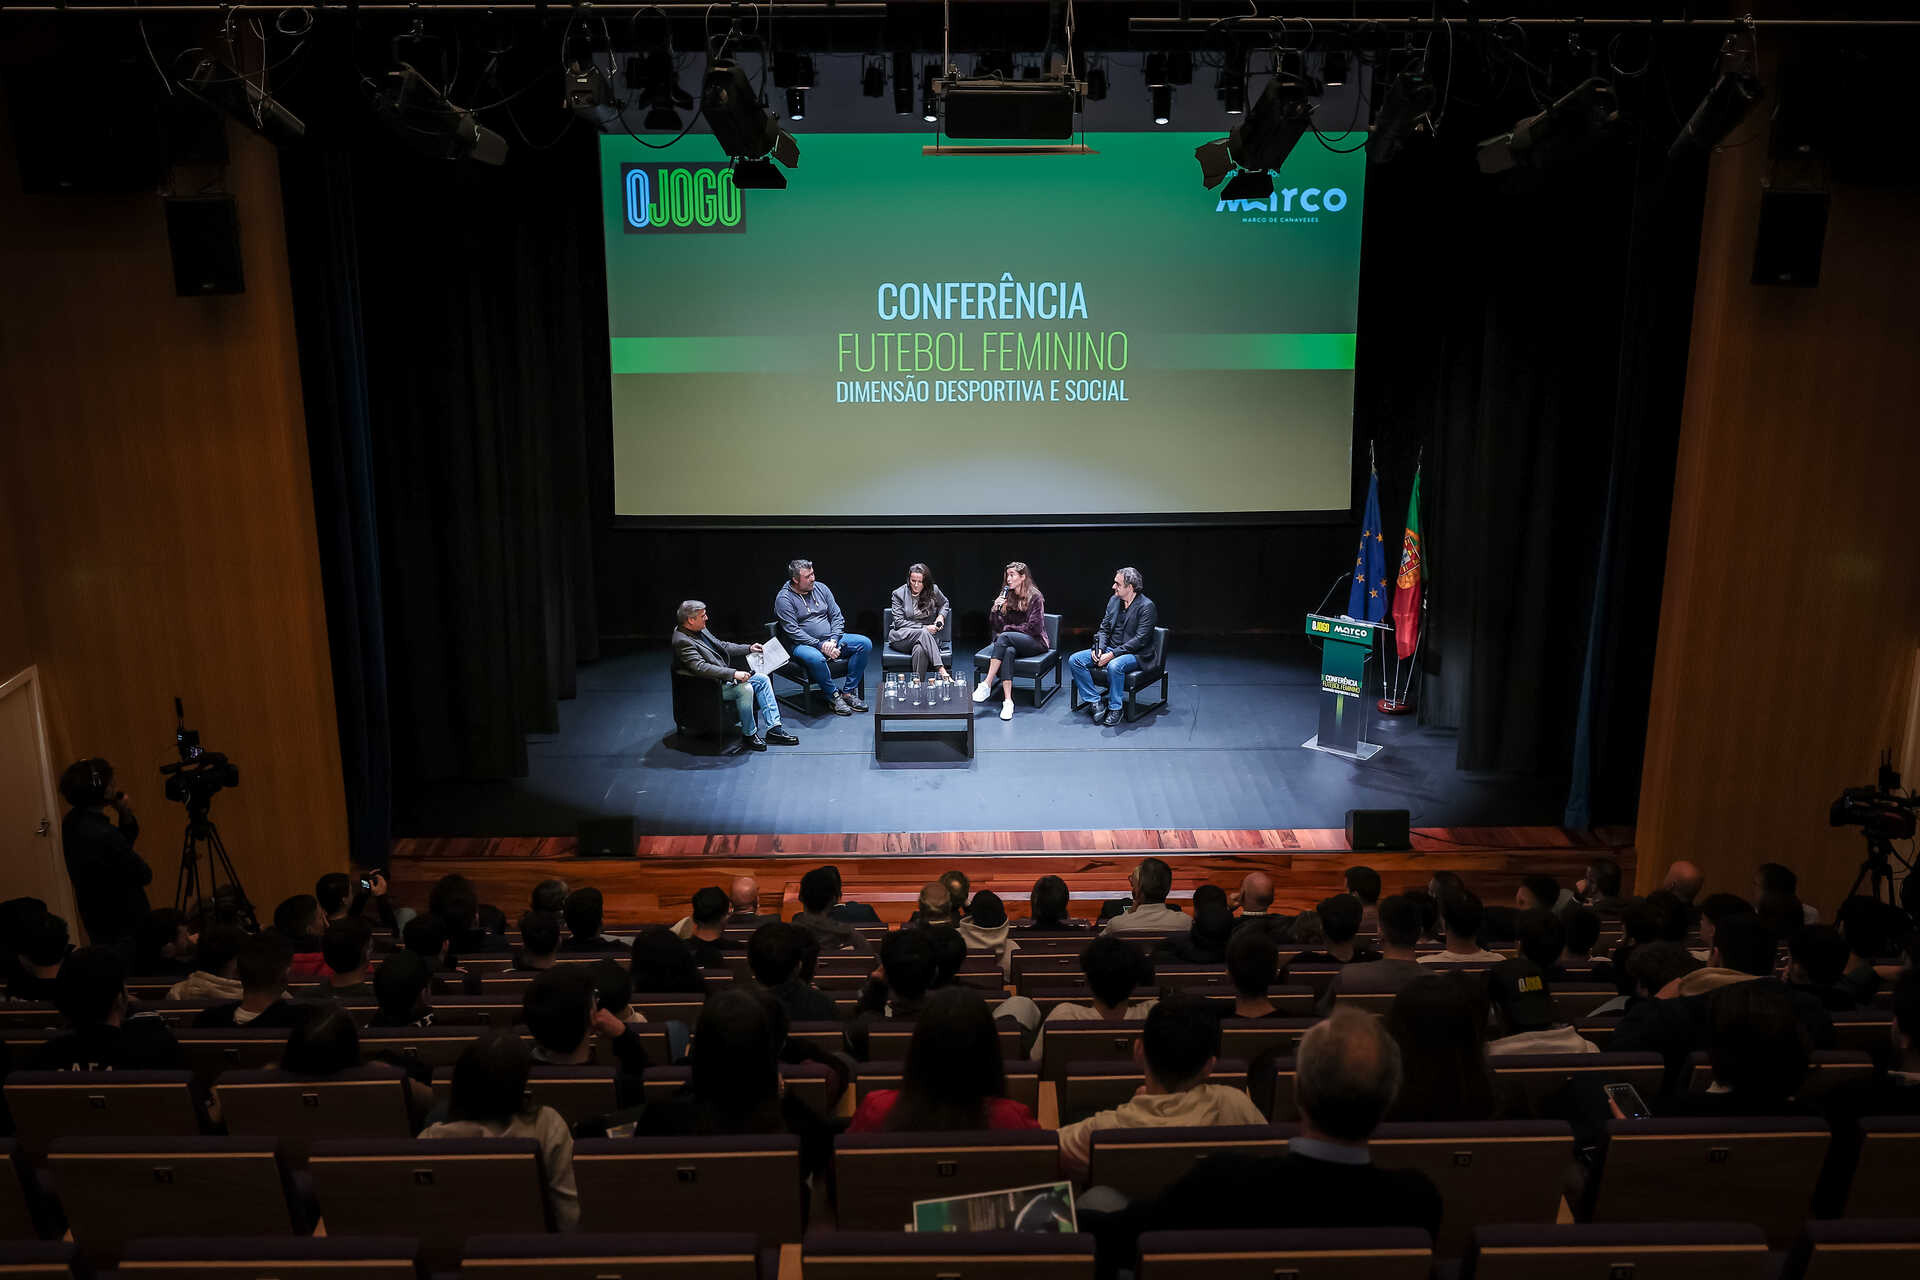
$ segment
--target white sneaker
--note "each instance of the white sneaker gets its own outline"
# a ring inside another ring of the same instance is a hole
[[[1000,713],[1000,718],[1004,721],[1009,721],[1013,718],[1014,710],[1011,700],[1003,703]]]
[[[982,679],[972,694],[972,702],[981,704],[987,700],[991,692],[991,685],[989,681]]]

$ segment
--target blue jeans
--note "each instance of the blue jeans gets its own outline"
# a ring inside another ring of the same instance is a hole
[[[1124,701],[1124,682],[1126,673],[1141,666],[1138,657],[1132,654],[1121,654],[1110,659],[1105,668],[1094,668],[1092,650],[1086,649],[1069,656],[1068,664],[1080,701],[1084,703],[1098,701],[1093,680],[1097,669],[1108,682],[1107,704],[1110,709],[1119,709]]]
[[[755,673],[745,682],[729,682],[722,687],[723,697],[734,704],[739,718],[743,735],[750,737],[756,734],[755,719],[756,708],[764,728],[777,727],[781,724],[777,702],[767,676]]]
[[[861,635],[848,633],[841,636],[840,643],[841,653],[847,663],[847,674],[844,685],[846,691],[855,691],[863,685],[865,670],[872,647],[871,640]],[[837,690],[830,671],[828,661],[816,645],[798,644],[792,648],[792,657],[804,667],[812,681],[830,694]]]

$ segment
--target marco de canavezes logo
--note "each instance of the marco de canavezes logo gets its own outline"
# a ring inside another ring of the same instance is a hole
[[[744,205],[728,164],[696,163],[623,164],[621,172],[624,207],[623,229],[630,234],[741,232],[745,229]]]
[[[1317,223],[1327,214],[1338,214],[1347,207],[1348,195],[1343,189],[1336,187],[1276,188],[1269,197],[1262,199],[1218,199],[1215,214],[1232,214],[1244,223]]]

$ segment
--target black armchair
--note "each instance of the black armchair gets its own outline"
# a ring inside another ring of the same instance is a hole
[[[999,678],[1030,682],[1036,708],[1043,705],[1059,691],[1062,683],[1062,657],[1059,646],[1061,615],[1047,612],[1042,618],[1049,642],[1049,650],[1037,656],[1016,658],[1008,671],[1004,667]],[[974,666],[976,684],[991,661],[991,645],[976,651]],[[1050,671],[1054,679],[1050,688],[1043,685],[1044,676]]]
[[[675,724],[680,733],[689,737],[722,740],[726,737],[729,725],[738,727],[738,718],[724,698],[721,683],[715,680],[690,674],[675,667],[671,672],[673,713]]]
[[[891,607],[883,608],[880,642],[882,672],[899,671],[910,672],[912,668],[912,655],[899,653],[892,649],[886,638],[891,633],[893,617]],[[952,668],[952,610],[950,606],[940,627],[935,634],[943,665]]]
[[[1169,698],[1166,664],[1166,649],[1169,633],[1166,627],[1155,627],[1152,644],[1137,667],[1126,673],[1123,682],[1125,697],[1122,711],[1125,721],[1132,722],[1148,712],[1166,706]],[[1138,703],[1137,693],[1156,682],[1160,685],[1160,699],[1143,710]],[[1093,673],[1097,694],[1106,684],[1106,674],[1096,668]],[[1072,710],[1077,711],[1087,704],[1080,702],[1076,686],[1070,696]]]
[[[831,691],[822,689],[814,683],[806,667],[791,658],[787,664],[769,674],[770,678],[776,675],[800,687],[802,709],[809,714],[813,713],[814,696],[816,692],[831,700]],[[849,669],[848,660],[844,656],[828,660],[829,673],[835,680],[843,680]],[[767,622],[766,629],[769,639],[778,638],[778,622]],[[857,690],[864,701],[866,691],[864,676]]]

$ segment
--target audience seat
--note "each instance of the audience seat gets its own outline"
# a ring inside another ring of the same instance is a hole
[[[1815,1050],[1811,1056],[1811,1071],[1796,1098],[1803,1102],[1817,1100],[1836,1087],[1852,1083],[1870,1080],[1875,1070],[1871,1054],[1856,1050]],[[1713,1083],[1712,1069],[1706,1053],[1702,1051],[1691,1054],[1689,1061],[1688,1091],[1698,1093],[1707,1091]],[[1643,1096],[1651,1096],[1642,1089]]]
[[[1790,1245],[1807,1215],[1830,1139],[1828,1128],[1817,1119],[1779,1118],[1750,1119],[1676,1118],[1610,1120],[1608,1144],[1590,1216],[1594,1222],[1662,1222],[1700,1220],[1749,1222],[1761,1228],[1775,1248]]]
[[[65,1020],[55,1005],[47,1002],[23,1002],[19,1003],[0,1003],[0,1032],[27,1029],[56,1029],[65,1027]]]
[[[834,1100],[829,1094],[836,1075],[829,1067],[820,1063],[782,1064],[780,1070],[787,1087],[822,1116],[832,1115]],[[669,1099],[688,1083],[691,1077],[691,1067],[651,1067],[646,1071],[643,1084],[645,1099],[649,1104]]]
[[[788,1041],[805,1043],[824,1053],[836,1053],[845,1051],[845,1023],[838,1020],[824,1021],[803,1021],[791,1023],[788,1029]]]
[[[1273,1126],[1194,1126],[1190,1127],[1096,1129],[1091,1135],[1088,1185],[1111,1187],[1133,1200],[1155,1196],[1190,1171],[1198,1162],[1219,1151],[1256,1155],[1283,1155],[1291,1130]]]
[[[883,673],[894,672],[912,673],[913,668],[913,654],[896,652],[885,638],[891,634],[893,613],[890,607],[883,607],[881,628],[878,636],[874,637],[876,653]],[[934,633],[934,639],[940,654],[940,662],[951,672],[953,668],[953,609],[949,606],[940,626]]]
[[[1031,657],[1016,657],[1009,672],[1004,666],[997,679],[1011,680],[1018,687],[1024,680],[1032,692],[1035,707],[1042,706],[1061,688],[1064,656],[1061,652],[1059,638],[1062,615],[1055,613],[1043,613],[1043,625],[1050,645],[1044,653]],[[991,644],[976,651],[973,666],[973,680],[976,685],[984,675],[991,661]],[[1044,677],[1050,672],[1053,678],[1051,687],[1044,686]],[[994,698],[1000,697],[996,688]]]
[[[1118,1107],[1132,1097],[1145,1081],[1141,1067],[1130,1060],[1095,1060],[1069,1063],[1058,1085],[1060,1119],[1063,1124],[1072,1123],[1100,1111]],[[1245,1090],[1247,1064],[1239,1059],[1218,1059],[1207,1082]]]
[[[739,722],[737,715],[725,699],[722,682],[680,671],[670,660],[671,693],[673,720],[679,733],[689,738],[723,740],[731,726],[737,729]]]
[[[1917,1201],[1914,1188],[1920,1187],[1920,1116],[1863,1117],[1858,1158],[1853,1170],[1845,1201],[1845,1218],[1892,1218],[1915,1213]]]
[[[10,1240],[0,1244],[0,1275],[9,1280],[75,1280],[79,1249],[69,1241]]]
[[[805,1280],[1090,1280],[1094,1275],[1094,1237],[1084,1234],[1052,1234],[1006,1231],[916,1234],[884,1231],[848,1230],[809,1234],[804,1247],[802,1269]]]
[[[803,1227],[803,1189],[798,1138],[787,1135],[722,1135],[699,1137],[648,1137],[580,1140],[575,1143],[574,1168],[581,1205],[581,1230],[588,1232],[631,1231],[746,1231],[767,1245],[800,1241]]]
[[[1169,632],[1167,628],[1155,626],[1152,645],[1140,657],[1140,664],[1123,677],[1123,717],[1129,723],[1148,713],[1167,706],[1169,702],[1166,655]],[[1092,672],[1097,699],[1104,702],[1109,690],[1109,677],[1101,668],[1093,667]],[[1155,683],[1160,684],[1160,695],[1157,701],[1142,710],[1138,702],[1138,694]],[[1079,700],[1077,686],[1073,686],[1070,693],[1070,707],[1075,713],[1087,705]]]
[[[1778,1259],[1770,1256],[1765,1235],[1753,1225],[1733,1223],[1626,1225],[1488,1226],[1475,1229],[1459,1280],[1536,1280],[1544,1275],[1559,1280],[1773,1280],[1779,1273]]]
[[[1177,992],[1196,996],[1233,995],[1231,978],[1223,965],[1163,964],[1156,967],[1155,981],[1162,991],[1169,994]]]
[[[274,1070],[225,1073],[216,1080],[215,1091],[227,1131],[234,1136],[274,1137],[282,1140],[286,1157],[295,1164],[304,1164],[310,1143],[317,1138],[410,1138],[412,1134],[403,1074],[395,1067],[377,1064],[329,1077],[300,1076]]]
[[[0,1241],[30,1240],[38,1235],[33,1208],[21,1178],[22,1166],[18,1159],[15,1140],[0,1138]]]
[[[196,1280],[213,1275],[228,1280],[281,1280],[285,1277],[339,1277],[343,1280],[417,1280],[418,1241],[410,1237],[255,1236],[235,1237],[195,1237],[134,1240],[128,1247],[118,1273],[123,1280],[171,1278],[175,1280]]]
[[[1044,1027],[1040,1043],[1042,1048],[1042,1080],[1057,1081],[1063,1079],[1070,1064],[1104,1061],[1133,1062],[1133,1045],[1142,1032],[1144,1024],[1144,1020],[1120,1022],[1062,1022]]]
[[[250,1236],[296,1232],[283,1171],[272,1139],[207,1137],[140,1137],[70,1137],[54,1141],[48,1157],[48,1176],[64,1210],[71,1235],[88,1259],[100,1265],[119,1256],[128,1241],[153,1236]]]
[[[524,1233],[550,1230],[537,1143],[530,1138],[381,1141],[324,1140],[312,1144],[309,1167],[326,1233],[331,1236],[418,1236],[423,1257],[430,1267],[443,1267],[457,1258],[469,1235],[485,1230]]]
[[[1489,1058],[1498,1085],[1512,1088],[1523,1097],[1529,1110],[1537,1114],[1543,1102],[1573,1081],[1632,1084],[1646,1100],[1660,1093],[1665,1075],[1664,1059],[1659,1053],[1602,1053],[1592,1054],[1497,1055]]]
[[[876,1061],[904,1060],[913,1034],[913,1024],[909,1022],[875,1022],[868,1028],[868,1059]],[[1002,1026],[998,1033],[1003,1059],[1012,1060],[1021,1056],[1023,1031],[1019,1028]]]
[[[482,1235],[470,1239],[460,1269],[462,1280],[499,1277],[526,1280],[618,1280],[638,1276],[693,1280],[774,1280],[762,1271],[762,1257],[751,1234],[678,1232],[654,1234]]]
[[[1810,1221],[1806,1226],[1806,1237],[1795,1257],[1803,1266],[1793,1280],[1910,1280],[1920,1273],[1920,1218],[1901,1219],[1858,1219],[1835,1221]],[[1913,1208],[1912,1186],[1905,1187],[1907,1208]]]
[[[1026,1106],[1037,1115],[1039,1106],[1040,1069],[1038,1064],[1024,1058],[1014,1058],[1005,1062],[1007,1097]],[[903,1080],[903,1060],[891,1059],[860,1064],[857,1086],[858,1094],[863,1097],[870,1092],[901,1089]]]
[[[472,1026],[436,1026],[421,1028],[367,1028],[360,1033],[361,1053],[364,1061],[378,1054],[392,1054],[405,1061],[432,1068],[436,1074],[452,1069],[461,1052],[475,1039],[476,1031]]]
[[[706,999],[705,995],[670,995],[649,994],[633,996],[632,1008],[646,1018],[648,1024],[680,1021],[691,1027],[697,1020]]]
[[[174,1034],[180,1048],[182,1062],[201,1086],[210,1086],[222,1072],[265,1069],[277,1063],[283,1055],[287,1037],[286,1029],[251,1029],[242,1027],[219,1029],[176,1028]],[[362,1053],[368,1054],[363,1033]]]
[[[14,1073],[5,1080],[5,1098],[12,1115],[20,1148],[35,1159],[60,1138],[136,1134],[154,1137],[192,1137],[201,1133],[200,1119],[191,1090],[194,1075],[187,1071],[112,1071],[90,1072],[31,1071]]]
[[[1834,1049],[1872,1052],[1882,1050],[1889,1041],[1892,1024],[1891,1009],[1870,1008],[1831,1013],[1835,1036]]]
[[[911,1220],[913,1202],[1053,1182],[1059,1179],[1057,1134],[1048,1130],[978,1132],[841,1134],[835,1141],[838,1225],[847,1230],[897,1231]]]
[[[1563,1189],[1563,1176],[1575,1157],[1571,1127],[1560,1121],[1521,1120],[1485,1122],[1388,1123],[1377,1127],[1371,1142],[1372,1159],[1379,1168],[1416,1170],[1426,1175],[1441,1193],[1444,1215],[1435,1253],[1454,1258],[1465,1252],[1474,1226],[1479,1223],[1550,1224],[1557,1220]]]
[[[1595,1009],[1618,997],[1617,989],[1610,983],[1562,982],[1551,985],[1557,1019],[1577,1026],[1581,1021],[1590,1017]]]
[[[1220,1025],[1222,1036],[1220,1054],[1223,1059],[1251,1062],[1265,1054],[1291,1054],[1307,1031],[1316,1024],[1317,1019],[1309,1016],[1294,1018],[1271,1018],[1257,1019],[1223,1018]]]
[[[1427,1280],[1432,1258],[1426,1233],[1420,1228],[1392,1228],[1312,1230],[1235,1230],[1154,1232],[1141,1235],[1138,1280],[1280,1280]]]

